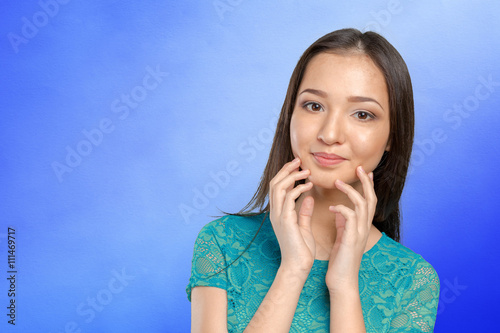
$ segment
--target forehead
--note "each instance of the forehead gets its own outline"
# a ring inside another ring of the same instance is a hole
[[[383,73],[368,55],[357,52],[343,53],[345,54],[329,53],[321,53],[313,57],[310,61],[307,66],[300,86],[299,91],[309,88],[325,90],[329,95],[342,94],[376,97],[382,102],[388,103],[388,94],[385,79]]]

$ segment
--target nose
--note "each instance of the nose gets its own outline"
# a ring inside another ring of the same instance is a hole
[[[320,128],[318,132],[318,139],[328,145],[340,144],[344,142],[344,126],[340,112],[331,112],[323,119],[323,123]]]

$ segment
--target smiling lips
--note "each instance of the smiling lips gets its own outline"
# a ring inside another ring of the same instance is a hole
[[[338,164],[346,160],[346,159],[340,156],[334,154],[320,153],[314,153],[312,154],[318,163],[323,166],[330,166]]]

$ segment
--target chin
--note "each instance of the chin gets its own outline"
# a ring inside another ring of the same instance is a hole
[[[336,189],[335,182],[336,178],[332,177],[322,177],[314,176],[312,173],[308,178],[309,181],[312,182],[315,187],[317,187],[325,189]]]
[[[311,171],[311,175],[308,178],[315,186],[326,189],[337,189],[334,182],[338,179],[342,181],[347,184],[351,185],[359,181],[359,179],[356,174],[355,170],[352,170],[352,172],[346,172],[346,170],[341,171],[339,170],[322,171]]]

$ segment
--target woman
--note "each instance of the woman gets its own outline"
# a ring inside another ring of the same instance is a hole
[[[187,290],[192,306],[192,331],[197,332],[395,332],[406,331],[431,332],[434,326],[439,295],[439,280],[434,268],[420,256],[399,243],[400,233],[399,203],[410,159],[414,130],[413,97],[410,77],[405,63],[395,48],[377,33],[343,29],[325,35],[310,46],[301,57],[292,75],[267,164],[259,188],[251,201],[239,214],[226,216],[205,226],[200,233],[195,245],[192,274]]]

